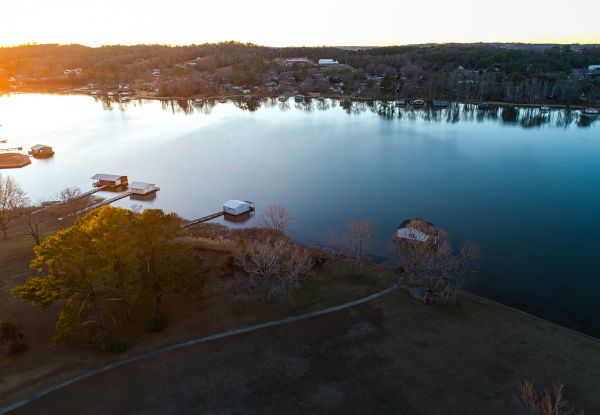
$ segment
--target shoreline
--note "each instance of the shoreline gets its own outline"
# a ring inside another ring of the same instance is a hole
[[[275,99],[284,94],[288,99],[292,98],[297,94],[276,93],[265,93],[243,94],[236,93],[212,94],[198,94],[187,96],[165,96],[151,95],[144,91],[137,92],[131,91],[132,95],[127,102],[138,100],[179,101],[192,101],[196,99],[208,100],[231,99],[247,100],[266,99]],[[438,99],[452,103],[475,105],[483,102],[493,107],[512,107],[535,108],[546,106],[552,109],[560,109],[583,110],[590,107],[595,108],[594,104],[587,105],[577,104],[543,103],[527,103],[496,101],[454,100],[449,98],[425,99],[426,105],[416,107],[408,103],[399,108],[420,108],[447,109],[447,107],[434,108],[430,104],[433,100]],[[87,87],[71,88],[58,87],[45,89],[32,89],[26,88],[5,91],[6,95],[17,94],[39,94],[62,95],[76,95],[89,96],[96,99],[105,98],[109,101],[119,103],[121,100],[103,95],[93,95],[88,91]],[[400,99],[404,99],[408,102],[413,98],[403,98],[397,97],[393,98],[358,96],[350,94],[327,94],[313,93],[301,94],[305,99],[316,99],[321,98],[341,101],[348,100],[355,102],[384,102],[393,103]]]

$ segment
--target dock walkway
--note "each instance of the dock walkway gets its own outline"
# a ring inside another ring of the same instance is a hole
[[[112,203],[132,195],[134,193],[130,191],[126,191],[128,192],[123,193],[111,198],[103,200],[97,203],[80,210],[75,213],[77,215],[81,214],[86,213],[92,210]]]
[[[224,211],[220,211],[191,221],[182,225],[181,227],[184,228],[190,227],[194,225],[208,221],[224,215]]]
[[[73,200],[79,199],[91,195],[109,188],[109,186],[100,186],[83,193],[73,198]]]

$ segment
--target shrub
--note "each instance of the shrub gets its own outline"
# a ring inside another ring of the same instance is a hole
[[[164,330],[167,326],[168,320],[167,322],[167,317],[166,315],[162,313],[157,313],[152,320],[151,327],[151,331],[154,332],[160,332]]]
[[[25,345],[23,333],[12,321],[5,321],[0,324],[0,343],[3,353],[8,356],[9,355],[17,354],[25,349]]]
[[[107,333],[106,331],[99,331],[93,336],[92,340],[92,344],[99,349],[103,351],[114,353],[119,353],[124,351],[128,349],[129,345],[127,339]]]

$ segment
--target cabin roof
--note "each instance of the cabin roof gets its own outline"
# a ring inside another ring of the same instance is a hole
[[[93,180],[112,181],[116,181],[120,179],[123,176],[118,175],[108,174],[96,174],[90,178]]]
[[[226,207],[231,209],[235,209],[241,206],[249,205],[248,204],[248,203],[243,201],[237,200],[229,200],[223,203],[223,207]]]

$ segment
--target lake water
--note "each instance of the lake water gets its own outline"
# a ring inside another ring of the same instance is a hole
[[[137,204],[173,211],[191,219],[217,211],[225,199],[255,200],[258,212],[270,203],[282,204],[295,216],[289,233],[298,240],[324,244],[328,228],[342,232],[347,220],[370,218],[376,223],[378,239],[371,252],[390,264],[395,263],[389,241],[398,224],[407,218],[422,217],[451,232],[456,241],[471,240],[480,245],[483,255],[481,276],[471,286],[472,291],[598,336],[600,332],[600,242],[600,121],[581,117],[578,111],[555,110],[543,115],[536,109],[509,109],[480,112],[471,106],[456,105],[441,111],[395,109],[384,104],[355,104],[348,110],[331,101],[297,104],[280,102],[209,104],[197,108],[186,102],[135,101],[121,107],[84,96],[32,95],[8,95],[0,98],[0,139],[10,140],[4,146],[29,146],[39,143],[53,146],[57,154],[49,160],[35,160],[25,169],[0,171],[17,179],[34,202],[51,196],[68,185],[91,189],[91,176],[98,172],[128,175],[130,180],[153,182],[162,188],[153,201],[121,200],[114,205],[128,207]],[[231,226],[249,226],[257,224],[252,220]]]

